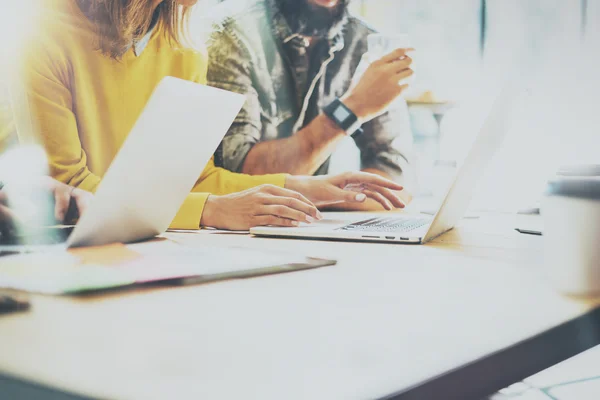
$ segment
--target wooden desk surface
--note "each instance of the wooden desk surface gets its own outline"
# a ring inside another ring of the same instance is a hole
[[[375,398],[397,393],[523,341],[583,315],[600,306],[600,299],[578,300],[557,295],[542,279],[541,238],[516,233],[510,216],[489,216],[476,220],[464,220],[461,226],[425,246],[263,239],[238,234],[188,233],[169,233],[164,236],[183,245],[213,244],[280,250],[339,259],[337,266],[303,272],[185,287],[138,290],[77,298],[33,296],[31,313],[0,317],[0,373],[79,395],[106,398],[193,398],[328,399]]]

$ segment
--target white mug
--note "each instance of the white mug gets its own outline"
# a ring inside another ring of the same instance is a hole
[[[543,235],[544,247],[544,267],[553,286],[565,294],[584,296],[600,294],[600,177],[569,177],[561,176],[549,182],[546,193],[541,202],[540,212],[544,223]]]

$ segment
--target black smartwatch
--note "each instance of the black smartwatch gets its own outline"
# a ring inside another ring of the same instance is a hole
[[[325,107],[323,109],[324,114],[328,116],[331,120],[349,135],[355,137],[362,133],[361,125],[362,125],[357,116],[338,98],[337,98]]]

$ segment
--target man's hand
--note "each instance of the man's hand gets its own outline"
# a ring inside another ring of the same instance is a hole
[[[223,196],[209,196],[204,208],[201,220],[201,225],[220,229],[237,230],[247,230],[252,227],[259,226],[298,226],[300,222],[312,222],[323,218],[313,203],[301,194],[290,190],[271,185],[263,185],[245,191]]]
[[[405,187],[400,191],[394,191],[401,199],[406,206],[410,204],[413,199],[411,192]],[[383,177],[387,179],[393,180],[390,175],[376,168],[366,168],[361,171],[378,175]],[[378,209],[369,209],[368,211],[375,211]],[[377,210],[381,211],[381,207]]]
[[[286,188],[300,192],[318,206],[322,207],[345,203],[358,204],[365,202],[367,198],[372,199],[378,203],[386,210],[392,210],[396,208],[404,208],[405,202],[393,191],[399,191],[403,189],[401,185],[377,175],[364,172],[349,172],[334,176],[304,177],[289,176],[286,181]]]
[[[67,185],[48,177],[43,177],[31,185],[22,186],[11,184],[6,185],[0,192],[0,228],[4,233],[11,230],[18,224],[37,224],[42,225],[48,223],[68,223],[73,222],[64,220],[67,216],[71,202],[76,206],[73,215],[69,215],[70,219],[77,219],[88,207],[93,195],[88,192]],[[45,217],[45,209],[49,209],[52,207],[55,221],[48,221]]]
[[[361,121],[366,122],[384,113],[389,105],[408,87],[408,84],[401,84],[401,81],[413,75],[413,71],[410,67],[412,63],[412,59],[406,53],[415,49],[397,49],[378,60],[371,63],[355,87],[350,90],[342,99],[343,103],[355,113]]]

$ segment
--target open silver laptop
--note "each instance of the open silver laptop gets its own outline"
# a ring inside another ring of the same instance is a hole
[[[105,175],[89,208],[69,235],[62,235],[63,244],[47,244],[39,242],[47,239],[54,241],[57,236],[49,234],[31,241],[28,237],[21,238],[23,244],[0,245],[0,251],[32,251],[58,248],[100,245],[119,242],[126,243],[144,240],[156,236],[167,229],[184,200],[191,190],[245,101],[245,96],[171,77],[166,77],[159,83],[146,106]]]
[[[371,217],[350,223],[342,223],[325,220],[311,224],[303,224],[298,227],[289,228],[273,227],[255,227],[249,231],[257,236],[292,238],[307,238],[337,240],[370,241],[382,242],[423,244],[453,228],[466,212],[475,187],[495,152],[503,140],[516,105],[516,84],[510,84],[503,88],[496,98],[488,115],[471,149],[448,191],[439,209],[433,218],[429,216],[401,216],[390,214],[374,213]]]

